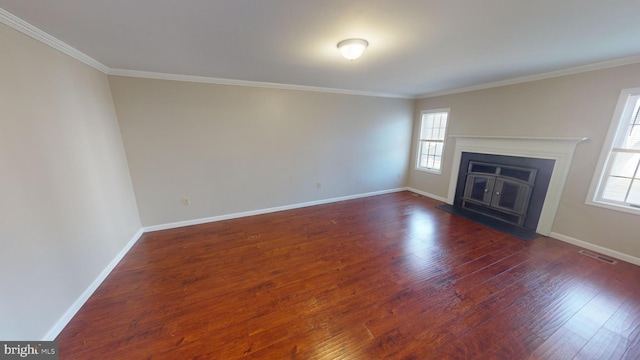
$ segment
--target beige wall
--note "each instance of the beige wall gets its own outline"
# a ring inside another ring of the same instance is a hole
[[[640,258],[640,239],[638,229],[639,216],[587,205],[584,202],[621,89],[640,86],[640,64],[626,66],[483,90],[423,99],[416,101],[414,128],[414,134],[417,135],[419,111],[435,108],[451,108],[449,135],[501,135],[549,137],[589,137],[590,141],[578,145],[552,232]],[[416,140],[414,136],[409,185],[414,188],[446,199],[447,195],[455,140],[449,139],[445,153],[443,175],[434,175],[414,170]]]
[[[27,340],[42,339],[141,227],[107,77],[101,73],[5,26],[0,24],[0,208],[0,340]]]
[[[169,81],[112,76],[110,82],[134,185],[143,227],[256,210],[397,188],[405,185],[412,130],[413,100],[344,95],[324,93]],[[190,198],[191,206],[183,206],[182,197]]]

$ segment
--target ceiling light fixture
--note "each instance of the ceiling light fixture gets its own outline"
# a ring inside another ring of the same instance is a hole
[[[360,57],[368,45],[367,41],[363,39],[348,39],[340,42],[336,45],[344,57],[349,60],[354,60]]]

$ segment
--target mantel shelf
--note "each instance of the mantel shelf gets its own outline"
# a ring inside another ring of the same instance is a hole
[[[457,139],[469,139],[492,140],[510,140],[527,141],[531,141],[550,142],[548,141],[563,142],[578,143],[590,140],[588,137],[538,137],[516,136],[489,136],[467,135],[450,135],[450,137]]]

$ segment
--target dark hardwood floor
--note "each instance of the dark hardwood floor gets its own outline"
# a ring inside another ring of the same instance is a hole
[[[640,359],[640,267],[622,262],[613,265],[579,254],[577,247],[543,236],[527,243],[434,208],[442,203],[404,192],[144,234],[59,336],[60,359],[519,359]]]

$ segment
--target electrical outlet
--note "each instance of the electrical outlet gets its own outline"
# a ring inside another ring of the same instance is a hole
[[[182,199],[182,202],[184,206],[186,206],[190,205],[190,199],[186,197]]]

